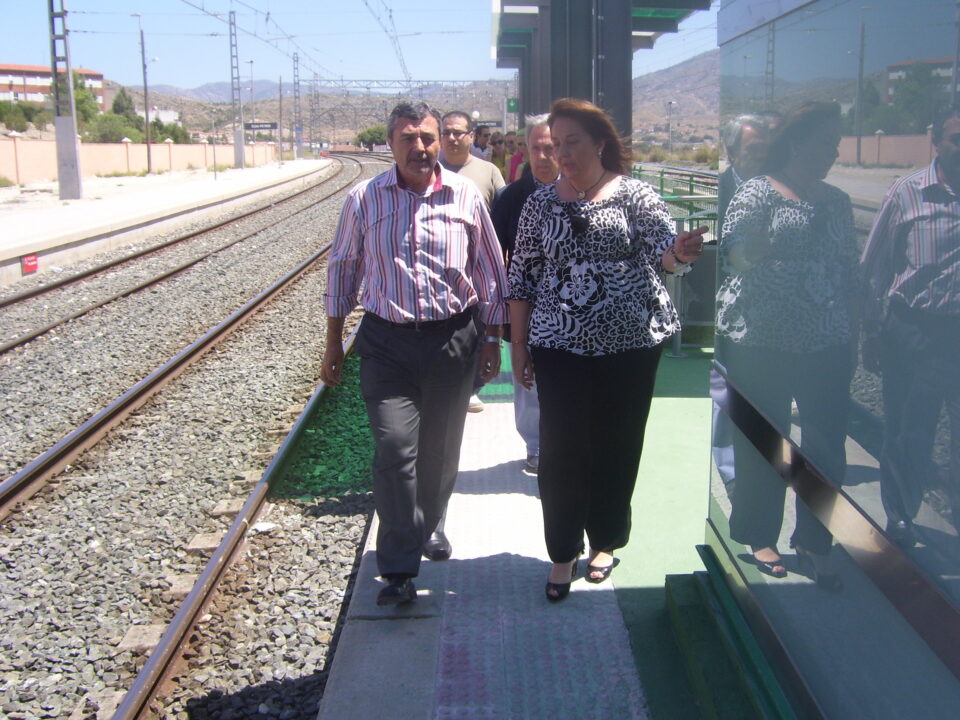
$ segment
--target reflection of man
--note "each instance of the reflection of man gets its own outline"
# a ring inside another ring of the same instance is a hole
[[[759,116],[751,115],[742,115],[728,122],[723,131],[722,138],[727,154],[729,166],[719,177],[718,197],[718,228],[722,227],[723,215],[736,189],[745,181],[759,174],[766,157],[769,140],[767,122]]]
[[[538,186],[554,182],[558,176],[559,170],[547,121],[549,116],[543,114],[526,117],[526,131],[528,139],[529,157],[528,169],[519,179],[498,192],[492,213],[492,219],[504,253],[505,263],[509,263],[513,251],[519,219],[524,202]],[[539,405],[536,386],[528,390],[513,378],[516,429],[526,444],[526,458],[523,469],[530,474],[537,474],[539,462]]]
[[[390,115],[387,138],[396,163],[389,171],[353,187],[344,205],[330,255],[325,303],[328,316],[326,345],[321,376],[325,384],[339,383],[344,356],[341,344],[344,318],[355,307],[359,288],[365,313],[355,342],[360,361],[360,384],[376,445],[373,467],[373,491],[380,522],[377,538],[377,563],[386,584],[376,599],[380,605],[407,603],[417,598],[411,578],[418,574],[422,551],[442,546],[449,558],[449,541],[433,533],[451,494],[456,477],[467,402],[476,368],[477,313],[496,335],[507,314],[501,293],[506,281],[495,234],[482,199],[473,184],[439,167],[440,123],[437,114],[424,104],[400,103]],[[499,372],[499,338],[492,338],[480,350],[481,376],[489,380]]]
[[[730,166],[719,176],[717,234],[721,230],[726,210],[734,194],[743,182],[761,173],[766,156],[770,137],[765,119],[754,115],[741,115],[729,121],[724,128],[722,138]],[[721,478],[728,487],[735,476],[732,427],[728,416],[715,405],[713,412],[713,457]],[[726,382],[722,376],[712,369],[710,383],[712,396],[719,402],[726,391]],[[716,359],[719,364],[725,365],[721,344],[718,343]]]
[[[489,146],[491,131],[489,127],[483,126],[478,126],[474,134],[474,140],[469,149],[471,154],[481,159],[489,161],[492,150]]]
[[[441,130],[443,154],[440,161],[443,168],[468,178],[476,185],[484,200],[488,211],[492,205],[495,192],[505,184],[503,177],[496,165],[473,155],[470,151],[474,133],[469,116],[461,111],[450,111],[441,118]]]
[[[929,167],[898,180],[887,193],[863,253],[862,264],[868,291],[864,309],[864,366],[871,371],[881,370],[883,380],[884,432],[881,456],[881,495],[887,518],[887,529],[892,538],[907,545],[914,544],[913,524],[925,491],[935,486],[936,469],[931,453],[941,411],[945,405],[950,424],[950,465],[948,485],[955,526],[960,512],[960,376],[956,365],[960,352],[960,107],[955,107],[934,123],[932,138],[937,155]]]

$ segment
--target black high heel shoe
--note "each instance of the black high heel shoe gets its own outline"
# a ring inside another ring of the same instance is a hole
[[[577,571],[577,567],[582,552],[577,554],[572,563],[570,581],[565,583],[555,583],[548,581],[546,584],[545,592],[547,600],[552,603],[558,602],[564,599],[569,593],[572,581],[576,577]]]
[[[829,555],[825,554],[821,555],[813,553],[799,546],[794,546],[800,568],[803,573],[812,577],[819,588],[833,592],[840,591],[843,587],[843,583],[839,574],[832,570],[828,570],[829,566]]]

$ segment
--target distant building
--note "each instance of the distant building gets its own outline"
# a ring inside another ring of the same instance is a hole
[[[180,113],[175,110],[162,110],[152,106],[150,113],[151,122],[159,118],[162,123],[166,124],[175,123],[180,125]],[[144,117],[144,110],[137,110],[136,114],[141,117]]]
[[[7,64],[0,64],[0,99],[12,102],[30,102],[43,104],[52,93],[52,72],[50,67],[42,66]],[[83,79],[84,84],[93,94],[101,111],[105,110],[104,87],[104,76],[94,71],[81,68],[72,70]]]
[[[917,60],[909,60],[900,62],[887,66],[885,77],[885,100],[888,104],[893,101],[896,91],[897,83],[906,77],[907,70],[912,66],[924,65],[929,68],[933,76],[942,82],[945,89],[949,89],[952,78],[954,58],[949,56],[944,58]]]

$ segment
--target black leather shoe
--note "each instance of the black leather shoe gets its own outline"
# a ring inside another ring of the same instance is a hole
[[[452,548],[450,542],[442,531],[435,531],[424,545],[422,552],[423,556],[432,561],[443,561],[449,559],[452,552]]]
[[[382,606],[398,605],[410,603],[415,601],[417,597],[415,586],[411,579],[403,577],[404,578],[392,578],[388,579],[388,584],[380,590],[377,599],[377,605]]]
[[[902,547],[912,547],[916,544],[916,540],[911,523],[903,520],[892,521],[887,523],[886,530],[887,534],[893,542]]]

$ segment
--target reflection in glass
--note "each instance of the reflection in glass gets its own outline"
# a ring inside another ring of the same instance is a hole
[[[845,467],[846,403],[836,401],[848,395],[854,349],[852,308],[858,257],[850,196],[823,181],[836,158],[840,137],[840,106],[834,103],[807,102],[785,114],[769,147],[761,174],[740,185],[726,210],[720,249],[721,266],[725,276],[718,294],[717,337],[729,380],[752,400],[782,435],[790,436],[792,402],[797,404],[803,452],[835,481],[841,483]],[[753,563],[776,578],[787,575],[776,546],[783,519],[785,483],[756,462],[767,464],[767,460],[734,445],[734,482],[732,486],[730,526],[732,539],[751,547]],[[837,590],[841,582],[829,565],[830,535],[801,503],[797,508],[796,529],[790,542],[821,586]],[[775,454],[781,435],[769,432],[768,437],[756,438],[765,454]]]
[[[914,617],[907,621],[902,602],[913,590],[885,595],[874,582],[880,561],[867,573],[854,561],[869,544],[851,545],[845,517],[818,506],[816,518],[776,471],[786,441],[794,444],[853,509],[861,528],[895,542],[907,555],[899,561],[919,570],[958,611],[937,620],[955,625],[960,619],[960,373],[960,113],[949,110],[957,101],[957,3],[747,0],[723,0],[718,22],[721,51],[721,115],[726,163],[719,188],[721,212],[714,397],[724,397],[726,378],[771,424],[764,429],[733,425],[724,411],[714,411],[711,521],[755,603],[826,717],[954,717],[960,704],[960,672],[934,653]]]

